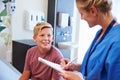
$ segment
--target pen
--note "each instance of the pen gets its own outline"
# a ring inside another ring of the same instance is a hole
[[[66,64],[68,64],[68,65],[75,61],[76,60],[78,59],[76,58],[74,59]]]

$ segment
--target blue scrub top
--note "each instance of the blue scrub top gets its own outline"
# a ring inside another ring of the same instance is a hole
[[[93,45],[94,50],[93,50],[92,54],[89,53],[90,47],[88,50],[84,58],[80,71],[85,77],[86,75],[86,80],[120,80],[120,24],[119,24],[115,26],[114,26],[105,37],[94,49],[94,47]],[[96,35],[97,36],[98,36],[101,30],[99,30]],[[98,41],[99,43],[99,39],[96,43],[96,45]]]

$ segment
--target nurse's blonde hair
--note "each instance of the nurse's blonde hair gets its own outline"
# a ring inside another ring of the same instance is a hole
[[[106,13],[110,11],[111,11],[112,5],[112,0],[76,0],[77,4],[81,7],[83,8],[87,11],[89,11],[91,6],[94,6],[101,11],[101,12]]]

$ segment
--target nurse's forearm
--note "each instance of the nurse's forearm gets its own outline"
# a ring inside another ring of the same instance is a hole
[[[81,64],[75,64],[75,68],[73,68],[77,71],[80,71]]]

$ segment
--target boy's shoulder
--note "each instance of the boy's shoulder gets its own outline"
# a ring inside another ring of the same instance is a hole
[[[31,47],[26,51],[30,53],[35,51],[35,53],[38,49],[37,46],[32,46],[34,47]]]
[[[59,49],[56,47],[52,45],[52,50],[56,52],[60,52],[61,53]]]
[[[56,54],[54,55],[59,55],[63,56],[60,50],[56,47],[52,45],[52,53]]]
[[[33,46],[28,49],[28,50],[32,50],[37,49],[37,46]]]

